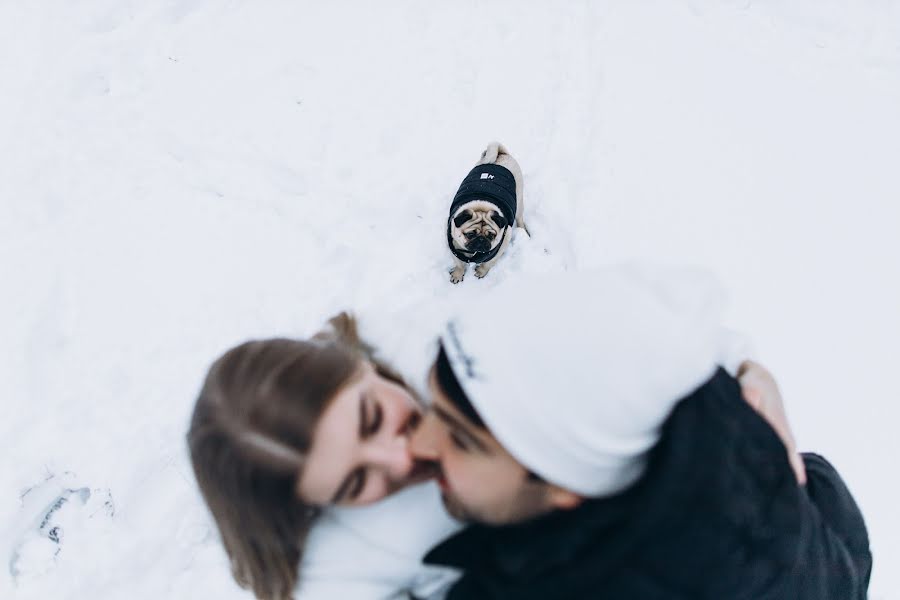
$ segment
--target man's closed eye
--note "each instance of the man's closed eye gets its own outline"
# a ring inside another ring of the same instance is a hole
[[[449,433],[452,444],[460,450],[466,452],[470,451],[470,447],[463,437],[458,434],[454,431],[452,431]]]

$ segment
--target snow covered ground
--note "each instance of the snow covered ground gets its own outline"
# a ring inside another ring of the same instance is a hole
[[[307,334],[339,307],[402,306],[452,294],[473,296],[507,278],[636,258],[705,266],[718,274],[732,293],[730,320],[754,337],[760,356],[781,381],[800,445],[827,455],[841,469],[868,517],[876,563],[871,589],[873,599],[900,599],[900,483],[897,476],[900,332],[900,3],[890,0],[684,0],[679,2],[459,0],[454,3],[136,0],[0,0],[0,440],[0,549],[4,565],[35,526],[42,494],[53,485],[89,490],[60,509],[59,555],[45,554],[47,537],[25,546],[37,557],[15,581],[5,567],[0,574],[0,598],[240,598],[193,482],[182,437],[206,365],[225,348],[248,337]],[[521,236],[487,279],[449,284],[443,223],[451,195],[488,140],[506,143],[524,168],[527,216],[533,240]]]

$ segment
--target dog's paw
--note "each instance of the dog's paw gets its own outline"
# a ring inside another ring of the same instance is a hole
[[[454,269],[450,271],[450,279],[453,284],[457,284],[462,281],[463,281],[465,273],[465,269],[454,268]]]
[[[476,277],[480,279],[485,277],[490,271],[491,267],[485,267],[485,265],[478,265],[474,271]]]

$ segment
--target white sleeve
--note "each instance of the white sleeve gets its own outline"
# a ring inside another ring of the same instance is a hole
[[[300,567],[298,582],[295,592],[295,600],[384,600],[404,597],[408,584],[408,575],[416,572],[418,566],[415,559],[404,561],[358,536],[339,521],[329,520],[316,524],[307,541],[307,550]]]
[[[458,573],[451,569],[423,564],[421,559],[429,549],[459,529],[461,525],[449,518],[443,509],[438,488],[432,482],[408,488],[372,505],[329,509],[315,525],[306,540],[306,548],[299,572],[299,581],[294,593],[297,600],[407,600],[410,591],[417,597],[432,598],[456,579]]]
[[[372,581],[337,580],[325,578],[318,578],[301,574],[301,581],[295,592],[295,600],[393,600],[403,598],[408,598],[408,594],[387,583]]]
[[[448,569],[441,573],[436,571],[430,578],[420,577],[412,585],[398,587],[396,583],[366,579],[357,580],[301,575],[301,581],[295,591],[295,600],[408,600],[412,597],[427,600],[442,600],[452,584],[458,578],[458,574],[452,574]]]

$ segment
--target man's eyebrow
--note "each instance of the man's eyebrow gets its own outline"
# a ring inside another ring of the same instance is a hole
[[[469,428],[458,419],[438,406],[432,405],[432,408],[440,419],[457,431],[462,434],[468,439],[482,452],[486,454],[490,454],[490,450],[487,445],[482,442],[477,436],[470,432]]]

